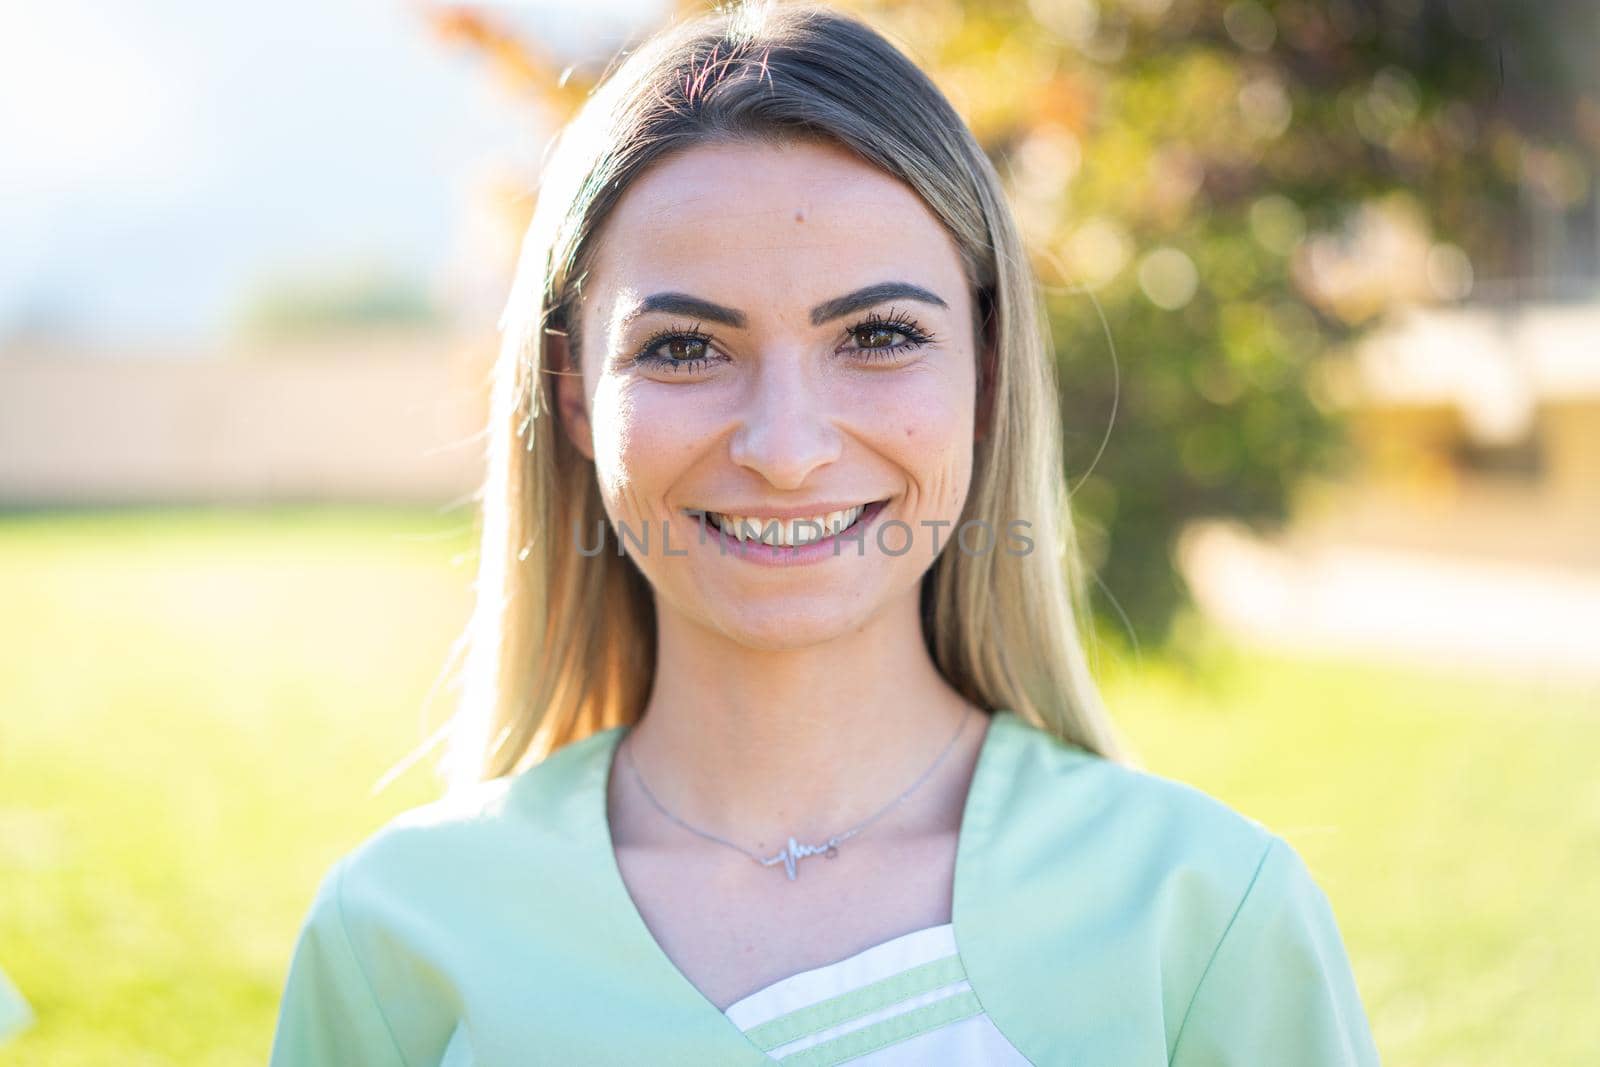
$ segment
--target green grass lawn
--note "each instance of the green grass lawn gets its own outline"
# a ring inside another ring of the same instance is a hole
[[[265,1059],[292,941],[317,880],[333,860],[395,812],[431,798],[435,786],[424,762],[375,797],[370,786],[448,713],[452,692],[425,699],[467,614],[473,567],[472,519],[464,512],[271,510],[0,517],[0,965],[26,994],[39,1018],[0,1058],[21,1064],[260,1064]],[[1595,691],[1448,677],[1346,661],[1272,656],[1214,645],[1189,666],[1168,658],[1104,659],[1106,697],[1150,770],[1194,783],[1283,834],[1302,852],[1335,906],[1386,1063],[1414,1065],[1593,1064],[1600,1061],[1600,1035],[1590,1019],[1600,988],[1600,700]]]

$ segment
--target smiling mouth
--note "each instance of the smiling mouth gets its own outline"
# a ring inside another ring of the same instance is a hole
[[[878,511],[888,502],[886,498],[839,511],[787,520],[754,516],[737,516],[689,508],[687,514],[698,521],[703,518],[705,522],[730,537],[743,542],[758,542],[777,547],[797,547],[842,533]]]

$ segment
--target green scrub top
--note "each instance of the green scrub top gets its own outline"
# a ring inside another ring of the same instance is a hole
[[[30,1025],[33,1021],[33,1013],[26,1000],[12,983],[4,971],[0,969],[0,1044],[4,1044]]]
[[[958,950],[972,989],[993,1024],[1031,1063],[1080,1067],[1251,1065],[1255,1067],[1367,1067],[1380,1062],[1331,906],[1297,852],[1279,836],[1193,787],[1109,761],[1064,742],[1010,711],[995,711],[965,802],[955,869],[952,919]],[[775,1063],[675,967],[645,926],[616,865],[605,808],[612,754],[626,727],[617,726],[566,745],[532,768],[400,816],[338,862],[323,880],[295,947],[272,1051],[272,1067],[579,1064],[751,1065]]]

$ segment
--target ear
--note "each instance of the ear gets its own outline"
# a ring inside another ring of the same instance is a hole
[[[552,328],[544,333],[545,361],[547,370],[554,378],[554,389],[559,423],[576,449],[589,460],[593,460],[592,428],[588,413],[584,383],[580,367],[574,365],[567,335]]]

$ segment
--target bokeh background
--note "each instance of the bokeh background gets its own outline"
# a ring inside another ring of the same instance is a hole
[[[1302,852],[1335,906],[1385,1062],[1430,1066],[1600,1063],[1593,1012],[1600,976],[1600,283],[1599,9],[1589,0],[863,0],[849,3],[915,55],[952,97],[996,162],[1024,226],[1055,327],[1073,495],[1094,582],[1093,659],[1112,708],[1146,768],[1198,785],[1283,834]],[[393,814],[436,795],[429,759],[402,762],[450,713],[452,651],[468,612],[487,378],[497,318],[547,142],[619,50],[699,4],[614,0],[485,5],[55,1],[0,15],[0,972],[0,1059],[29,1065],[262,1063],[293,939],[317,880],[334,859]]]

